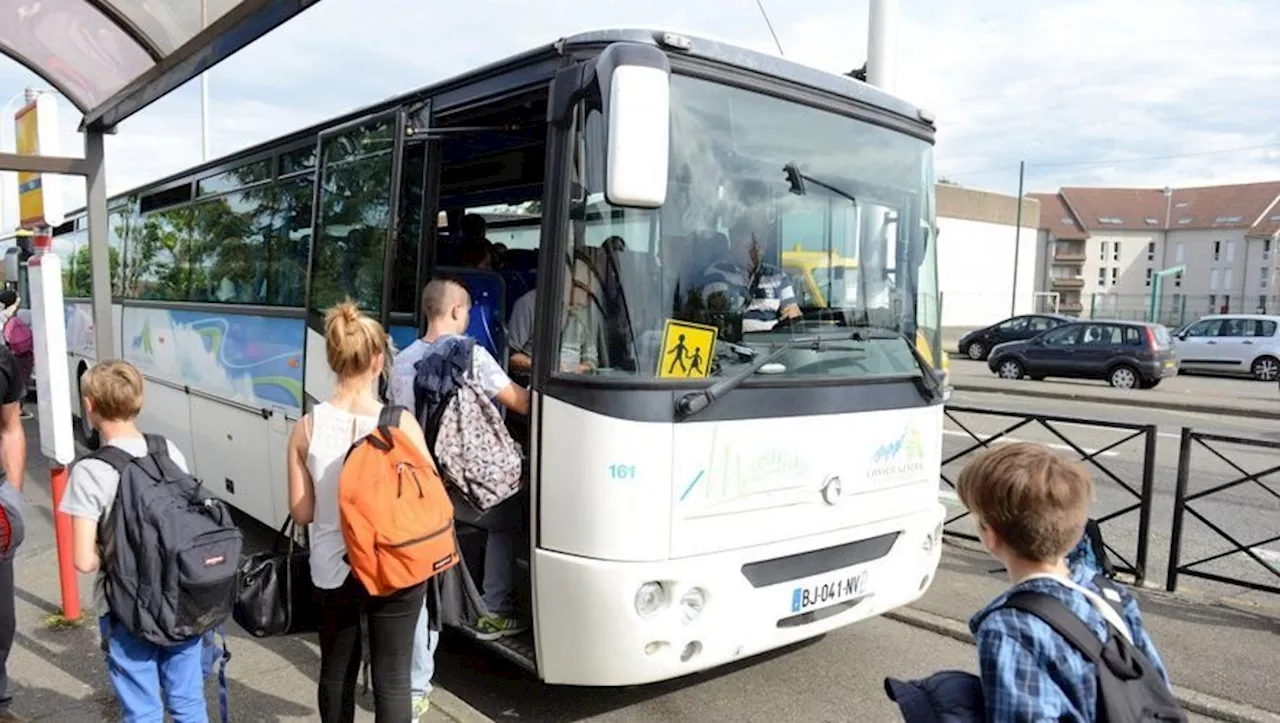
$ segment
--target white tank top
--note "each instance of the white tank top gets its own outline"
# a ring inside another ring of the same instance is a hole
[[[310,526],[310,568],[313,585],[321,589],[335,589],[341,587],[350,572],[348,564],[343,560],[346,550],[340,524],[338,502],[338,484],[343,461],[353,443],[370,433],[377,425],[378,416],[353,415],[326,402],[312,409],[312,427],[306,464],[314,483],[315,504],[313,521]]]

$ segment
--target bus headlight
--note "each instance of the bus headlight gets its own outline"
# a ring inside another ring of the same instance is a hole
[[[703,610],[705,605],[706,596],[705,591],[698,587],[694,587],[687,591],[682,597],[680,601],[680,607],[683,620],[687,623],[691,622],[698,617]]]
[[[641,585],[635,596],[635,607],[637,614],[644,618],[649,618],[659,611],[666,601],[666,594],[661,584],[657,582],[649,582]]]

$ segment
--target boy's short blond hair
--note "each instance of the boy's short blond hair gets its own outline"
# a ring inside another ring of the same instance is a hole
[[[92,403],[94,412],[105,421],[127,421],[135,419],[140,413],[143,405],[143,378],[134,366],[124,361],[114,360],[95,365],[87,370],[82,377],[80,387],[82,395]]]
[[[1078,543],[1082,535],[1093,493],[1091,477],[1081,464],[1063,458],[1043,445],[1029,442],[1003,445],[982,454],[964,467],[958,479],[957,492],[960,500],[1020,558],[1035,562],[1053,562],[1061,559]]]

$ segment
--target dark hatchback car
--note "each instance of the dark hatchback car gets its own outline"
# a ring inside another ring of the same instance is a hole
[[[972,360],[985,360],[993,348],[1002,343],[1033,338],[1046,331],[1073,321],[1074,318],[1050,314],[1032,314],[1016,316],[986,327],[968,332],[958,341],[958,351]]]
[[[1153,388],[1164,378],[1178,373],[1178,357],[1167,329],[1163,325],[1120,321],[1086,321],[1065,324],[1028,340],[1006,343],[991,349],[988,367],[1001,378],[1017,379],[1027,376],[1036,381],[1049,377],[1062,377],[1105,380],[1117,388]]]

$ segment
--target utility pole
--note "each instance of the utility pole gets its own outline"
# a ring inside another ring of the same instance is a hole
[[[1024,185],[1025,175],[1025,161],[1020,161],[1018,189],[1016,201],[1015,241],[1010,316],[1016,315],[1016,309],[1020,255],[1020,238],[1022,219]]]
[[[890,93],[894,92],[896,81],[896,57],[898,4],[897,0],[870,0],[869,13],[868,58],[866,69],[867,82]]]
[[[210,155],[208,127],[209,123],[208,107],[209,101],[208,73],[205,72],[200,74],[201,104],[201,127],[202,161],[208,161]],[[207,0],[201,0],[201,30],[202,32],[208,27],[207,8]]]

